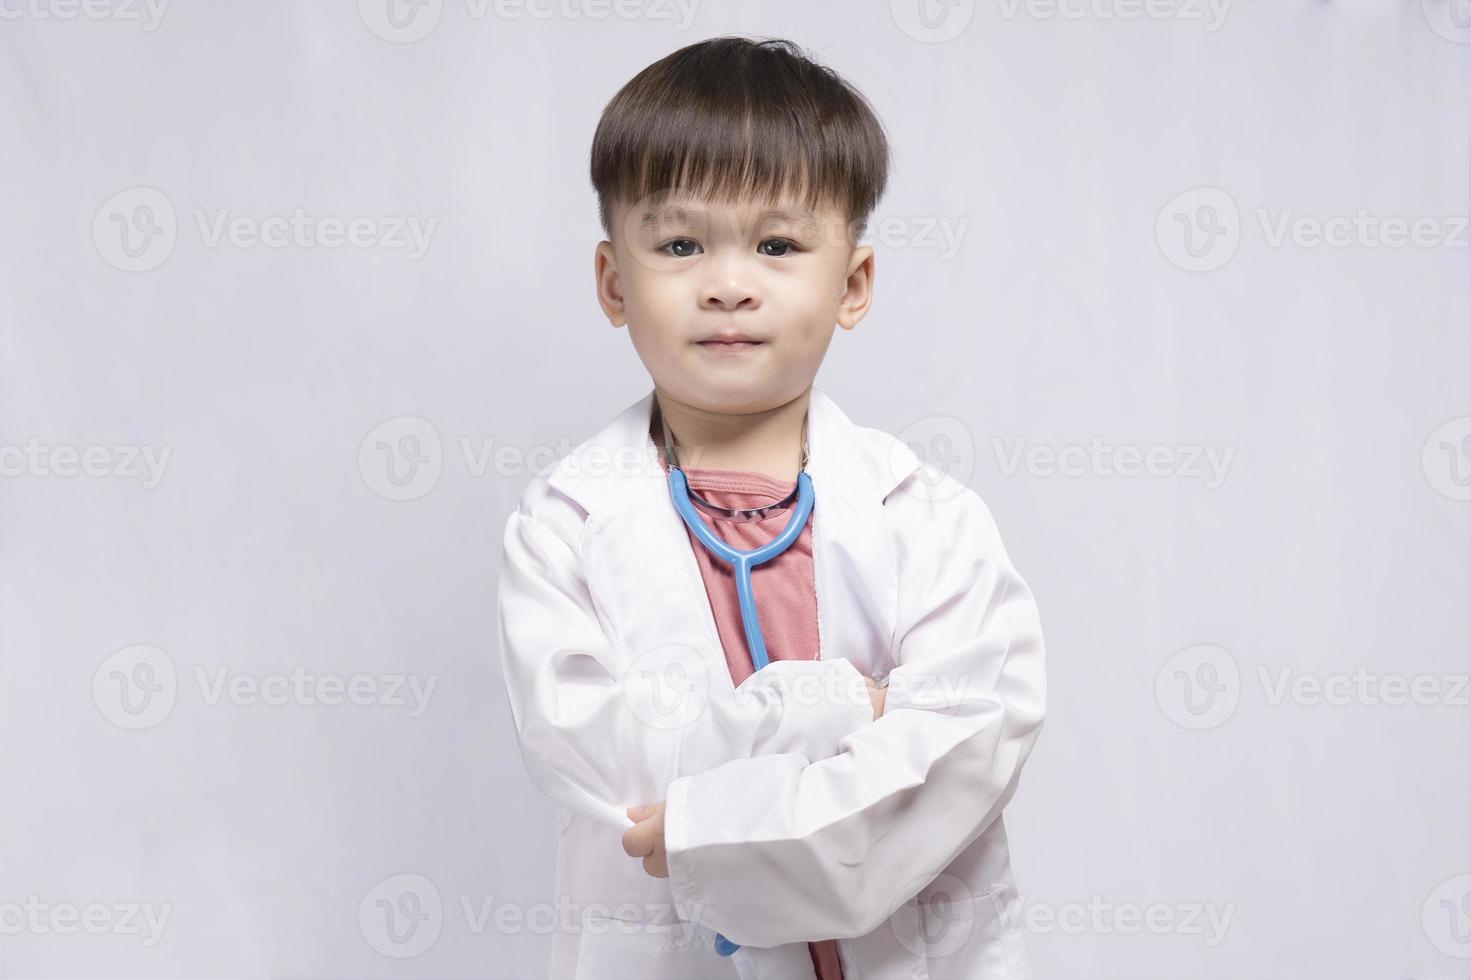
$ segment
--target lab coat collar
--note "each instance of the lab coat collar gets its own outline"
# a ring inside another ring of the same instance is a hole
[[[866,498],[865,503],[878,504],[921,465],[917,456],[906,444],[886,432],[855,425],[830,397],[814,385],[810,392],[808,412],[808,470],[815,484],[845,488]],[[648,432],[655,393],[651,391],[621,411],[609,424],[558,462],[549,477],[550,485],[578,502],[591,516],[617,504],[629,493],[653,478],[662,482],[666,477],[659,463],[658,450]]]

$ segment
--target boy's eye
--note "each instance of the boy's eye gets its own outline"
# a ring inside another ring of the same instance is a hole
[[[658,251],[680,258],[692,256],[703,252],[703,248],[695,240],[687,238],[673,239],[658,247]],[[760,253],[769,257],[784,257],[799,249],[794,242],[786,239],[774,238],[764,240],[758,247]]]
[[[670,240],[657,250],[678,257],[688,257],[701,251],[699,244],[691,239],[685,238]]]

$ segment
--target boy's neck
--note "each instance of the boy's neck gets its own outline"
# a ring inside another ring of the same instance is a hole
[[[655,396],[668,424],[679,461],[682,467],[744,470],[760,472],[783,482],[795,483],[801,458],[802,428],[810,400],[810,386],[795,399],[770,409],[740,414],[727,414],[712,412],[676,401],[656,385]],[[663,444],[662,427],[651,420],[651,435],[657,447]]]

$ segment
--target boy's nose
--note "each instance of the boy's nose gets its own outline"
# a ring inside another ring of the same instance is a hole
[[[759,294],[745,277],[733,273],[729,273],[714,278],[703,287],[702,306],[712,309],[732,310],[759,307]]]

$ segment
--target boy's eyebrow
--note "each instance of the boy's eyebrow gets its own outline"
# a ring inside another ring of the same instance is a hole
[[[690,217],[690,212],[682,206],[674,204],[665,204],[645,211],[640,220],[640,227],[644,228],[666,222],[674,222],[686,220]],[[758,221],[765,221],[773,218],[799,224],[815,224],[817,219],[809,212],[780,206],[762,210],[757,217]]]

